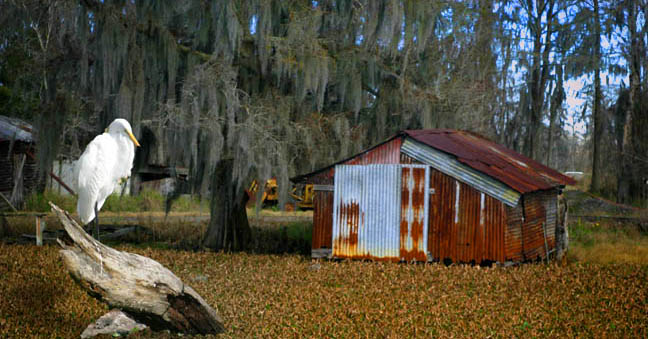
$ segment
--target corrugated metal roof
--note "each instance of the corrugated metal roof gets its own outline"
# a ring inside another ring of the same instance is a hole
[[[15,118],[0,115],[0,140],[12,140],[33,143],[32,130],[33,129],[32,125],[22,120]]]
[[[431,166],[443,173],[472,186],[481,191],[511,206],[516,206],[521,194],[497,180],[457,161],[453,156],[435,149],[411,139],[406,139],[402,146],[402,152],[407,155],[423,163]]]
[[[576,183],[573,179],[538,162],[471,132],[446,129],[429,129],[427,130],[408,130],[401,132],[385,141],[357,155],[313,172],[292,178],[292,182],[306,182],[313,177],[328,170],[332,175],[334,165],[344,163],[366,163],[376,158],[366,155],[377,149],[389,149],[390,161],[396,153],[393,146],[402,143],[401,152],[405,148],[404,144],[413,145],[402,139],[412,140],[428,146],[427,150],[423,151],[424,147],[417,147],[420,157],[423,153],[432,154],[440,160],[441,154],[446,156],[443,161],[450,166],[448,160],[453,158],[456,165],[452,165],[456,173],[443,172],[467,183],[477,185],[482,182],[477,188],[513,207],[519,198],[519,194],[511,194],[515,192],[522,194],[539,190],[544,190],[567,184],[572,185]],[[465,175],[472,180],[455,176],[459,174]],[[408,150],[412,152],[417,151],[410,147]],[[425,163],[430,163],[420,159],[415,159]]]
[[[575,184],[574,180],[536,161],[495,143],[479,135],[464,131],[441,129],[432,129],[428,130],[407,130],[402,133],[422,143],[452,155],[461,163],[466,165],[473,169],[488,175],[511,187],[522,194],[534,191],[549,189],[560,185]]]

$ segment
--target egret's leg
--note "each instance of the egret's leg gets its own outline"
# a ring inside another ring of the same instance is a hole
[[[98,215],[98,211],[97,204],[96,202],[94,207],[95,215],[95,222],[96,230],[95,237],[98,242],[99,240],[99,228]]]

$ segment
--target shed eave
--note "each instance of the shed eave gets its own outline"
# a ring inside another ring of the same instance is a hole
[[[478,190],[487,194],[509,206],[514,207],[518,204],[521,194],[509,186],[487,175],[459,162],[455,157],[411,138],[406,137],[401,147],[401,152],[420,162],[433,167],[441,172],[469,185],[474,187]]]

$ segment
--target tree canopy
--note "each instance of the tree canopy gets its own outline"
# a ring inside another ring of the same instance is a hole
[[[0,114],[24,117],[39,126],[39,164],[46,169],[56,157],[76,158],[90,138],[116,117],[127,118],[146,144],[138,155],[136,168],[154,165],[189,167],[192,192],[204,195],[211,191],[219,161],[231,159],[231,192],[236,200],[252,179],[278,178],[281,205],[288,199],[289,177],[340,160],[403,129],[452,128],[472,130],[561,170],[588,170],[595,164],[597,176],[595,190],[615,194],[618,189],[638,182],[647,160],[638,161],[648,142],[641,126],[646,111],[648,4],[644,1],[471,0],[467,1],[353,0],[148,1],[144,0],[0,0],[0,110]],[[568,80],[585,82],[581,95],[588,101],[579,111],[567,110]],[[645,199],[644,193],[628,189],[619,200]],[[576,120],[584,124],[583,133],[575,133]],[[613,157],[618,162],[602,163],[600,157]],[[622,99],[628,90],[627,106]]]

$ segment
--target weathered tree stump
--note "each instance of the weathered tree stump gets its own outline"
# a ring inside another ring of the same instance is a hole
[[[214,334],[223,332],[224,328],[221,319],[215,310],[205,302],[203,298],[189,286],[185,284],[169,270],[156,261],[140,255],[118,251],[97,241],[88,234],[71,218],[69,214],[50,202],[52,209],[57,215],[72,241],[71,245],[59,240],[58,241],[63,248],[60,252],[66,266],[74,280],[92,296],[114,308],[120,309],[137,321],[148,326],[154,331],[165,330],[191,334]]]

